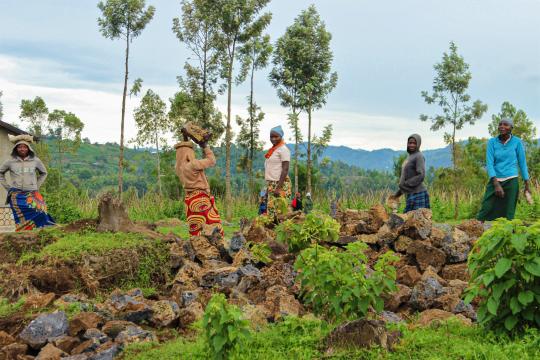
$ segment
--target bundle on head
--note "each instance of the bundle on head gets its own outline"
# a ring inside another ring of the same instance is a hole
[[[14,143],[14,144],[20,141],[24,141],[29,143],[33,143],[33,136],[28,134],[24,134],[15,136],[10,134],[8,134],[8,138],[10,142]]]

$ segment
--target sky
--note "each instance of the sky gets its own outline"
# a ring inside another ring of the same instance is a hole
[[[466,126],[457,136],[462,139],[472,136],[488,136],[487,125],[494,113],[498,113],[503,101],[508,101],[526,112],[540,129],[540,27],[538,23],[540,0],[462,0],[444,1],[416,0],[272,0],[267,8],[274,16],[267,30],[274,42],[301,11],[314,4],[332,35],[333,67],[339,77],[337,86],[328,98],[326,106],[312,115],[316,135],[326,124],[333,124],[334,132],[331,144],[371,150],[383,148],[402,149],[409,133],[421,133],[425,149],[442,147],[444,130],[431,132],[429,123],[420,122],[419,114],[435,115],[440,109],[425,104],[420,95],[421,90],[431,90],[434,74],[433,65],[441,60],[451,40],[457,44],[459,52],[470,65],[472,76],[469,92],[473,100],[479,99],[488,105],[488,112],[473,126]],[[86,124],[82,135],[94,142],[119,142],[124,58],[124,43],[103,38],[96,23],[100,13],[95,0],[0,0],[0,89],[3,93],[4,121],[19,125],[20,101],[41,95],[51,111],[58,108],[75,113]],[[143,79],[143,92],[150,88],[168,100],[178,89],[176,77],[183,74],[183,65],[191,55],[172,33],[172,18],[180,16],[180,0],[146,0],[157,8],[154,18],[131,46],[130,65],[130,82],[139,77]],[[269,67],[255,74],[255,99],[266,115],[260,130],[264,140],[273,126],[286,125],[287,109],[281,107],[275,91],[268,81]],[[233,116],[246,116],[246,97],[250,89],[247,83],[233,88]],[[140,98],[134,97],[127,100],[126,135],[129,140],[137,134],[131,111],[139,104]],[[226,113],[226,96],[218,96],[217,106]],[[307,116],[302,114],[301,129],[307,133]],[[291,137],[291,131],[286,128],[286,138]]]

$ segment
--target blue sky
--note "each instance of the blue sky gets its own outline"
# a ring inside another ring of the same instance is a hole
[[[469,92],[473,99],[480,99],[489,105],[488,113],[475,126],[464,129],[458,136],[487,136],[487,124],[492,114],[497,112],[505,99],[523,109],[540,127],[540,28],[538,24],[540,2],[536,0],[460,0],[448,1],[410,0],[403,1],[333,0],[306,1],[302,0],[273,0],[267,8],[273,13],[273,20],[267,31],[275,41],[301,10],[315,4],[333,37],[334,67],[339,76],[338,86],[330,96],[326,107],[314,114],[315,132],[331,122],[334,126],[333,144],[368,149],[387,147],[397,149],[402,147],[408,133],[418,132],[423,135],[426,149],[443,146],[443,132],[430,133],[429,125],[418,120],[419,113],[433,114],[438,109],[424,105],[419,92],[430,89],[433,76],[433,65],[440,60],[450,41],[456,41],[460,52],[470,65],[473,76]],[[123,71],[123,43],[102,38],[96,22],[99,12],[94,0],[26,0],[2,0],[0,16],[0,88],[4,93],[4,121],[17,122],[20,99],[43,96],[50,109],[60,108],[77,113],[86,124],[84,135],[97,142],[118,141]],[[152,88],[164,98],[169,98],[176,90],[176,76],[182,74],[182,66],[190,54],[171,32],[172,18],[180,15],[180,0],[155,0],[146,2],[157,7],[156,16],[132,46],[130,65],[130,79],[143,78],[145,89]],[[262,127],[263,135],[274,125],[285,122],[287,110],[280,107],[274,90],[267,81],[268,68],[256,76],[256,99],[267,115]],[[234,88],[233,115],[245,116],[247,84]],[[130,111],[138,104],[138,98],[128,100],[127,137],[132,137],[136,133]],[[226,98],[218,97],[218,105],[224,112]]]

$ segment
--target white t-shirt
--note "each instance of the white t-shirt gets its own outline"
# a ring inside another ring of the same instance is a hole
[[[291,155],[290,151],[286,145],[281,145],[283,146],[278,147],[269,158],[265,160],[265,181],[279,181],[281,176],[282,168],[282,162],[290,162]]]

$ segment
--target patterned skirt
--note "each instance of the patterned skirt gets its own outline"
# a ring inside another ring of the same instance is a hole
[[[8,194],[8,202],[12,210],[16,226],[16,231],[33,230],[31,229],[55,225],[55,223],[51,216],[47,212],[47,206],[41,194],[37,191],[30,191],[10,190]]]
[[[289,177],[287,177],[283,184],[279,194],[279,196],[275,196],[274,192],[279,182],[280,181],[267,181],[267,214],[272,217],[274,217],[279,214],[285,214],[289,212],[289,200],[292,194],[292,187],[291,182]]]
[[[213,225],[218,229],[223,237],[223,228],[221,222],[220,216],[215,205],[214,197],[209,195],[207,192],[201,190],[197,190],[186,194],[185,198],[185,202],[187,209],[187,220],[189,228],[189,232],[191,236],[198,236],[200,235],[204,225]]]
[[[412,194],[407,194],[406,199],[406,207],[404,211],[405,213],[422,208],[430,208],[430,202],[429,195],[427,191],[423,191],[418,193]]]

